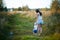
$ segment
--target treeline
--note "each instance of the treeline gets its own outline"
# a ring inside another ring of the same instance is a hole
[[[24,7],[12,8],[13,11],[27,11],[31,9],[27,6],[22,6]]]

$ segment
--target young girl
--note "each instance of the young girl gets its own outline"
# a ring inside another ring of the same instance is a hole
[[[36,21],[38,28],[37,26],[38,31],[38,35],[40,35],[42,32],[42,25],[43,23],[42,14],[37,8],[36,10],[37,20]]]

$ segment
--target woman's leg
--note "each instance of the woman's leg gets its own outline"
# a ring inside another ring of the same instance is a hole
[[[42,32],[42,25],[40,24],[38,24],[38,34],[40,35]]]

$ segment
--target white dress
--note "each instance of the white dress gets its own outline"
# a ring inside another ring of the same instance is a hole
[[[37,13],[38,15],[36,16],[38,16],[37,20],[37,24],[43,24],[43,21],[42,16],[39,15],[41,14]]]

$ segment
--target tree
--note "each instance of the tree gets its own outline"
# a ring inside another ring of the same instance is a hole
[[[56,0],[52,2],[51,9],[52,13],[56,13],[59,9],[60,10],[59,6],[60,8],[60,1]]]
[[[6,11],[7,13],[8,10],[6,6],[4,9],[4,11]]]
[[[0,11],[6,11],[7,12],[8,11],[7,7],[4,7],[3,2],[3,0],[0,0]]]
[[[51,11],[52,11],[52,15],[50,16],[49,17],[49,22],[48,20],[49,26],[48,24],[49,28],[49,29],[52,33],[60,33],[60,13],[58,11],[60,10],[59,6],[60,8],[60,6],[57,5],[60,5],[58,0],[56,0],[52,2]],[[54,32],[52,32],[52,31],[53,31]]]
[[[10,33],[11,27],[9,26],[9,22],[8,17],[9,17],[11,16],[7,15],[8,14],[2,11],[7,10],[7,8],[4,9],[3,3],[2,0],[0,0],[0,40],[8,40],[9,35],[10,37]]]
[[[19,6],[18,11],[22,11],[22,8],[20,7]]]
[[[4,1],[0,0],[0,11],[3,11],[3,2]]]
[[[23,6],[22,9],[24,11],[28,11],[29,10],[28,6]]]

